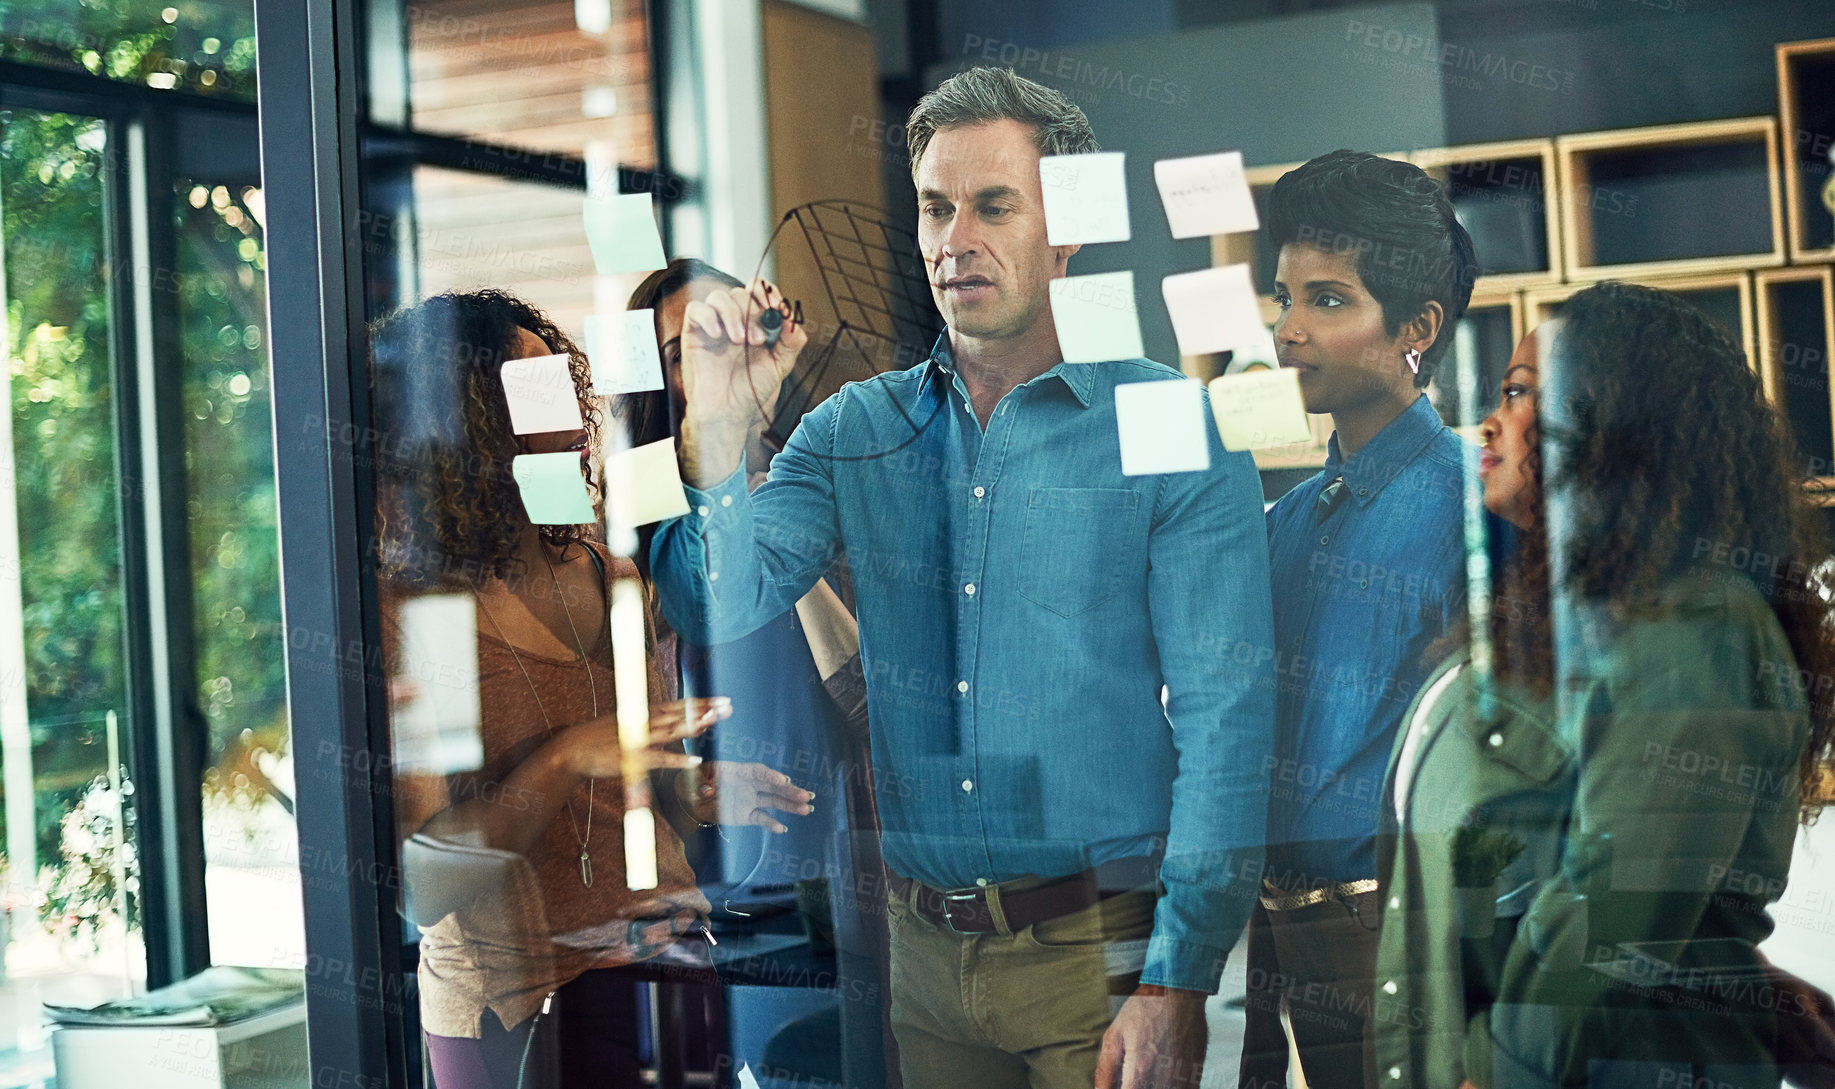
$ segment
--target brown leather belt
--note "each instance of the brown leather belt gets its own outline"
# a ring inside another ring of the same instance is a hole
[[[1009,931],[1013,932],[1093,906],[1109,895],[1099,885],[1094,868],[1056,881],[1014,891],[999,888],[998,899]],[[934,924],[959,935],[991,934],[997,930],[984,886],[942,891],[892,873],[888,882],[894,894],[910,899],[917,913]]]

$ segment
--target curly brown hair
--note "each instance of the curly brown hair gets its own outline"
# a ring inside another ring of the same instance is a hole
[[[1830,553],[1819,510],[1807,501],[1796,466],[1794,439],[1732,335],[1696,307],[1669,291],[1610,281],[1584,289],[1566,303],[1551,354],[1557,363],[1543,385],[1543,404],[1558,410],[1538,412],[1541,441],[1531,444],[1555,464],[1547,479],[1563,495],[1572,525],[1560,527],[1560,564],[1574,594],[1632,616],[1652,608],[1663,585],[1701,566],[1703,556],[1747,557],[1718,575],[1749,581],[1769,603],[1789,641],[1802,677],[1835,679],[1835,611],[1827,570]],[[1552,568],[1544,508],[1500,578],[1498,600],[1490,624],[1499,672],[1547,692],[1554,671],[1548,602]],[[1835,751],[1835,704],[1825,683],[1808,685],[1812,733],[1800,764],[1801,813],[1806,824],[1820,812],[1820,769]],[[1529,466],[1541,495],[1547,495],[1541,458]]]
[[[371,327],[371,388],[376,432],[372,438],[379,495],[376,547],[382,577],[408,590],[472,589],[493,578],[508,579],[517,574],[516,542],[529,521],[510,468],[515,457],[525,452],[513,430],[501,378],[502,363],[517,356],[520,329],[535,335],[554,354],[567,355],[588,444],[597,449],[602,425],[597,400],[590,396],[590,370],[585,353],[538,308],[504,291],[490,290],[441,294],[377,320]],[[596,526],[541,525],[538,530],[545,542],[562,548],[593,536]],[[589,471],[587,481],[596,511],[602,509],[602,490]]]

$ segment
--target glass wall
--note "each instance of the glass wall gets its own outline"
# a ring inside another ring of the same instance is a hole
[[[1814,157],[1829,155],[1816,96],[1835,25],[1821,7],[1777,0],[1738,13],[1673,4],[1137,5],[1123,17],[1076,3],[440,4],[341,3],[365,35],[319,48],[263,106],[275,246],[274,324],[326,342],[275,344],[280,496],[290,575],[288,636],[304,841],[360,875],[349,890],[307,886],[316,1064],[417,1084],[824,1085],[1775,1085],[1829,1065],[1799,1041],[1833,1029],[1826,823],[1835,758],[1826,465],[1835,290]],[[295,145],[337,119],[361,137],[334,177],[291,174]],[[262,220],[243,192],[198,189],[214,233]],[[248,373],[226,321],[222,381]],[[334,605],[296,625],[322,579]]]

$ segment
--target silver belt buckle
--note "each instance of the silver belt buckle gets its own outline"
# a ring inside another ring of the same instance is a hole
[[[944,922],[950,931],[958,936],[974,936],[981,932],[975,931],[964,931],[956,929],[950,904],[975,900],[981,895],[981,889],[973,890],[955,890],[942,893]]]

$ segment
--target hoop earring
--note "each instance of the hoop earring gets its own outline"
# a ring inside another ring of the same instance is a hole
[[[1410,369],[1412,373],[1418,375],[1419,371],[1420,355],[1420,351],[1410,348],[1403,353],[1403,357]]]

